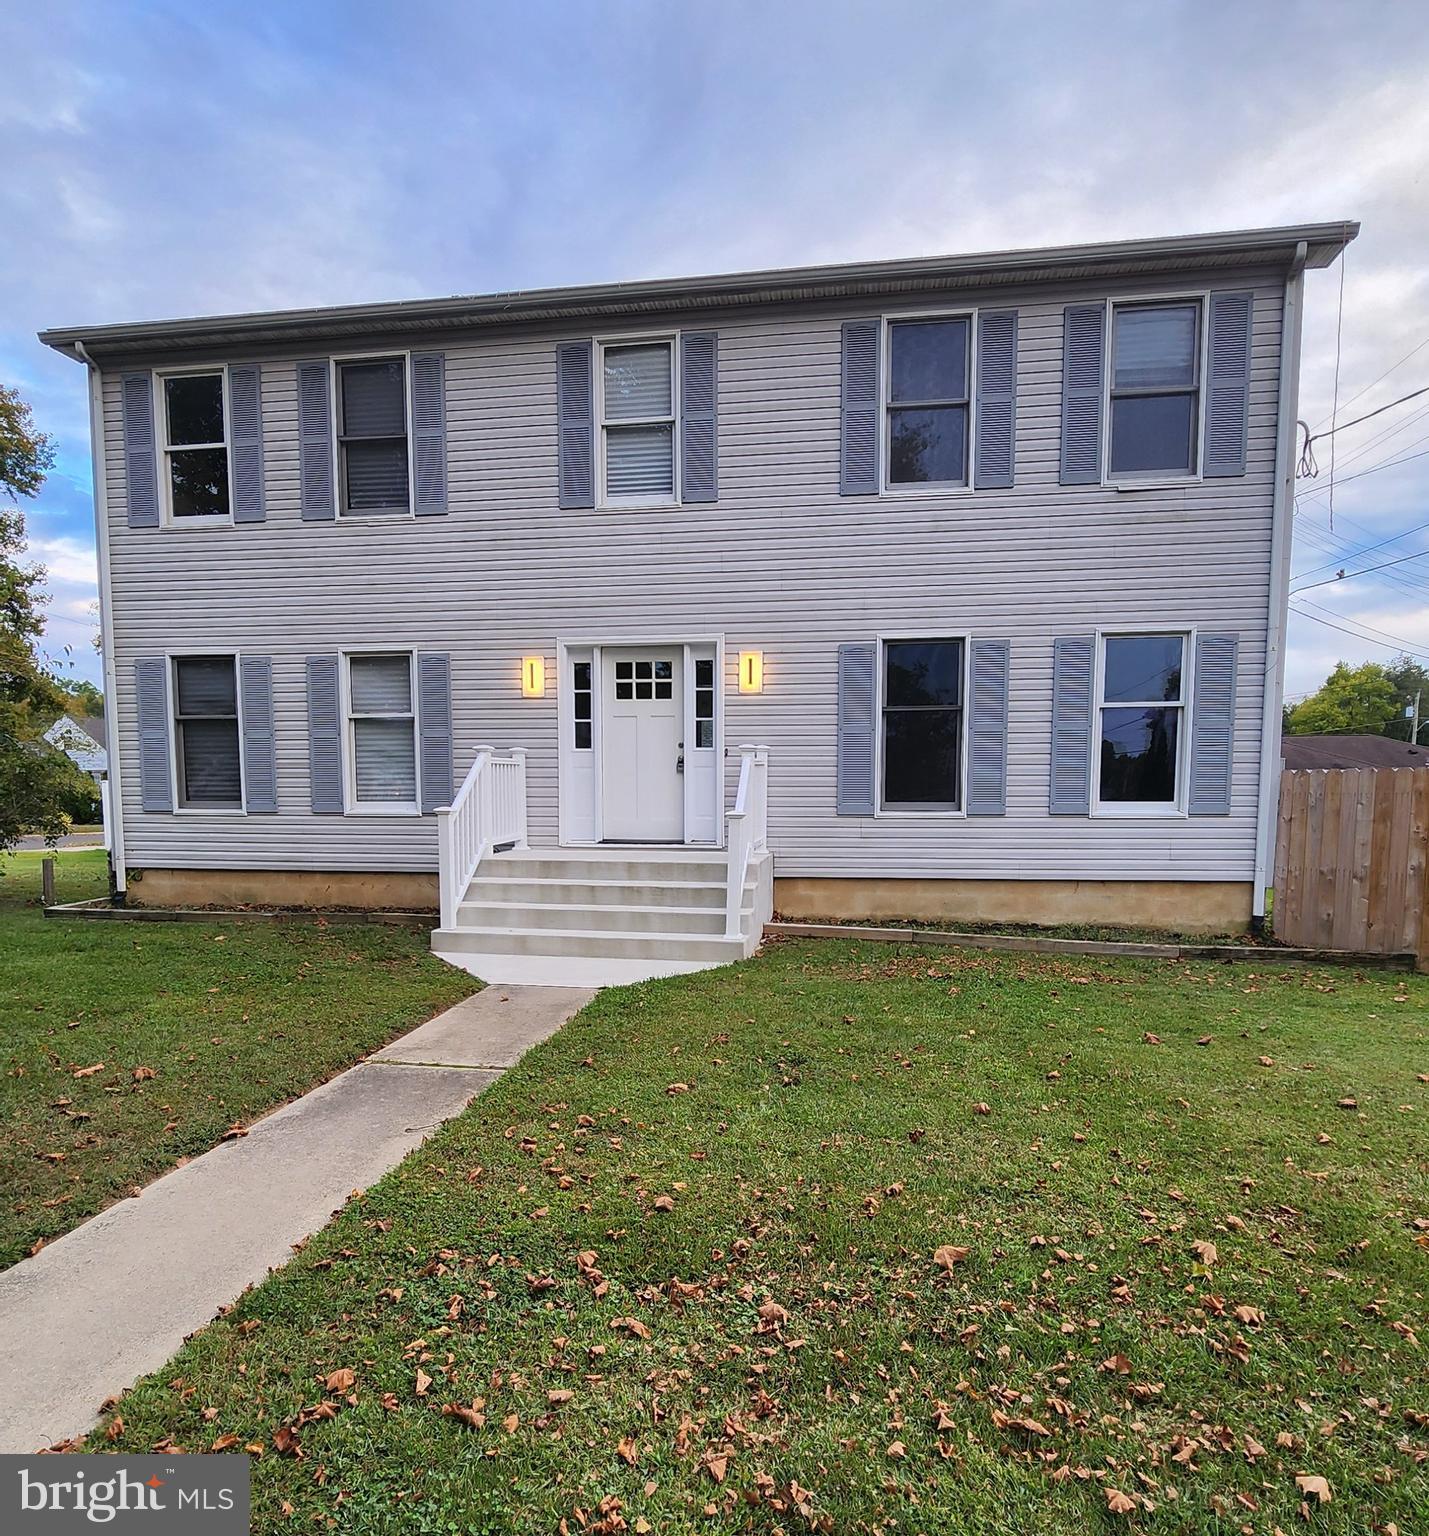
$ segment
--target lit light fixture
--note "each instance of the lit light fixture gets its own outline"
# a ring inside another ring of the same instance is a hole
[[[739,692],[746,694],[762,693],[764,684],[764,661],[762,651],[742,651],[739,657]]]
[[[545,659],[541,656],[526,656],[522,662],[522,695],[528,698],[543,698],[546,690],[545,675]]]

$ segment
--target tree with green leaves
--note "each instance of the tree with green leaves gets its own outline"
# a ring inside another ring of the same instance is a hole
[[[1341,661],[1318,690],[1285,711],[1285,728],[1289,734],[1391,734],[1390,727],[1402,714],[1402,698],[1386,667],[1377,662],[1365,662],[1355,668]]]
[[[0,851],[12,846],[23,834],[38,833],[53,841],[68,829],[66,809],[84,779],[68,758],[43,740],[43,733],[66,705],[58,681],[38,653],[37,642],[43,630],[44,569],[22,565],[26,544],[24,519],[15,499],[36,494],[54,460],[51,440],[36,428],[29,404],[13,389],[0,384],[0,491],[11,504],[0,504]]]
[[[1394,723],[1386,733],[1408,741],[1413,721],[1403,712],[1413,705],[1416,694],[1420,695],[1421,742],[1429,736],[1424,727],[1429,721],[1429,669],[1409,655],[1401,655],[1385,668],[1401,707]]]

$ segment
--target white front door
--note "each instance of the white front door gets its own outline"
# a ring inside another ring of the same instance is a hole
[[[684,837],[683,743],[683,648],[606,648],[602,653],[601,783],[602,787],[602,836],[605,841],[681,842]]]

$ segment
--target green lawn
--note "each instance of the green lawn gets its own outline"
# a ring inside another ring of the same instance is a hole
[[[971,954],[813,941],[781,943],[742,967],[607,992],[309,1244],[304,1252],[121,1401],[93,1448],[253,1447],[256,1531],[424,1532],[767,1532],[1077,1533],[1106,1529],[1204,1533],[1429,1530],[1429,1258],[1425,1073],[1429,1073],[1429,980],[1385,974]]]
[[[45,919],[38,905],[40,854],[0,857],[0,1126],[0,1265],[8,1264],[191,1155],[210,1149],[235,1122],[244,1124],[309,1088],[473,990],[473,981],[430,957],[425,932],[376,926],[167,924]],[[103,850],[59,854],[57,896],[62,902],[104,894]]]

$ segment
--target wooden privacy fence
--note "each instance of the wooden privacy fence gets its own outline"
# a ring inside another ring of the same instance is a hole
[[[1282,772],[1276,845],[1273,926],[1276,937],[1287,944],[1384,954],[1418,953],[1422,961],[1429,949],[1429,930],[1424,922],[1426,866],[1429,862],[1429,768],[1288,770]]]

